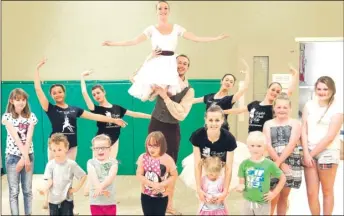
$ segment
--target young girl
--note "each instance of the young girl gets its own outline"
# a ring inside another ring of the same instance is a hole
[[[224,179],[221,175],[222,167],[223,167],[223,163],[219,157],[206,157],[202,162],[204,169],[206,175],[202,177],[201,184],[201,188],[205,194],[205,201],[201,203],[199,214],[202,215],[229,215],[226,207],[224,201],[218,202],[217,199],[223,193],[224,187]]]
[[[20,182],[23,191],[25,215],[32,215],[32,179],[34,163],[33,144],[32,140],[34,128],[37,122],[35,114],[31,112],[28,102],[28,95],[22,88],[17,88],[12,90],[9,96],[6,112],[2,115],[2,122],[6,127],[7,132],[6,147],[6,163],[7,177],[9,189],[9,197],[11,213],[13,215],[19,215],[19,208],[18,197],[20,189],[19,186]]]
[[[266,122],[265,122],[263,131],[267,139],[267,149],[271,159],[275,162],[278,167],[280,167],[286,176],[287,180],[285,186],[282,190],[271,203],[271,215],[273,215],[276,206],[277,204],[277,215],[284,215],[287,213],[288,203],[288,198],[291,188],[300,189],[302,177],[301,158],[300,151],[297,145],[301,135],[301,125],[299,121],[289,117],[291,110],[291,102],[286,93],[282,92],[275,100],[273,103],[273,107],[275,118]],[[278,180],[272,178],[272,188],[274,188]]]
[[[220,202],[224,201],[228,194],[231,180],[232,172],[233,153],[237,146],[235,138],[229,131],[222,128],[224,120],[224,114],[222,109],[216,105],[212,105],[207,111],[205,117],[205,126],[197,130],[191,135],[190,140],[193,146],[193,152],[194,160],[190,160],[183,161],[183,166],[184,168],[180,176],[186,185],[196,190],[201,202],[205,202],[205,194],[201,187],[201,179],[203,175],[203,170],[200,162],[202,158],[213,156],[217,156],[225,163],[224,176],[224,189],[222,193],[218,198],[219,203]],[[191,158],[192,156],[187,157]]]
[[[89,110],[93,113],[103,115],[110,117],[118,118],[122,118],[126,115],[137,118],[143,118],[150,119],[151,115],[139,112],[135,112],[122,107],[118,105],[109,103],[107,99],[105,90],[103,86],[99,84],[92,86],[92,95],[95,100],[100,104],[98,105],[94,104],[91,99],[87,91],[85,82],[84,77],[90,75],[93,71],[86,71],[82,73],[81,82],[81,87],[83,96]],[[121,130],[120,126],[116,124],[102,122],[98,121],[97,124],[98,130],[97,135],[101,134],[105,134],[109,136],[111,140],[111,147],[110,156],[116,160],[118,152],[119,144],[119,138]]]
[[[241,72],[245,74],[245,76],[244,87],[239,90],[234,94],[233,95],[229,95],[229,91],[234,87],[236,81],[236,77],[232,74],[225,74],[221,80],[221,86],[218,92],[205,95],[201,97],[197,98],[194,99],[193,103],[200,103],[202,102],[206,104],[206,110],[212,105],[218,105],[224,110],[226,110],[231,109],[234,104],[235,103],[241,98],[248,89],[249,85],[249,68],[245,60],[243,58],[242,60],[243,64],[245,65],[245,69]],[[229,130],[229,127],[227,119],[228,119],[228,114],[225,114],[225,119],[224,124],[222,127],[227,130]]]
[[[153,92],[152,85],[158,85],[163,88],[168,87],[168,91],[172,96],[180,92],[181,88],[179,83],[180,81],[177,70],[176,57],[174,53],[177,45],[178,37],[181,36],[188,40],[191,40],[197,42],[208,42],[220,40],[229,36],[225,35],[221,35],[216,37],[199,37],[190,32],[187,31],[179,25],[175,24],[170,24],[168,20],[170,9],[169,4],[165,1],[159,1],[156,8],[158,19],[158,24],[147,27],[144,32],[132,40],[119,42],[104,41],[103,46],[129,46],[136,45],[150,38],[152,43],[152,49],[157,51],[158,57],[146,61],[139,70],[134,78],[134,82],[129,90],[129,94],[144,101],[150,98]]]
[[[168,196],[170,192],[174,188],[171,188],[173,183],[176,179],[178,175],[176,166],[174,161],[172,157],[166,154],[167,146],[165,138],[163,134],[159,130],[151,133],[147,136],[145,144],[146,152],[140,155],[137,162],[138,167],[137,168],[136,175],[142,185],[141,202],[142,208],[144,215],[165,215],[167,207],[168,201]]]
[[[92,139],[92,147],[95,158],[89,160],[87,164],[87,170],[91,187],[90,192],[91,192],[90,199],[90,207],[92,215],[116,215],[117,209],[116,210],[115,191],[115,183],[114,181],[117,174],[118,167],[116,160],[110,157],[111,140],[109,136],[101,134]]]
[[[339,161],[340,161],[340,130],[343,124],[343,105],[342,98],[335,97],[336,91],[335,83],[331,77],[326,76],[322,76],[315,82],[315,90],[316,98],[306,103],[302,115],[302,142],[304,157],[304,169],[308,200],[310,210],[313,215],[320,215],[319,191],[320,183],[322,188],[323,198],[323,215],[331,215],[334,207],[334,191],[335,179]]]

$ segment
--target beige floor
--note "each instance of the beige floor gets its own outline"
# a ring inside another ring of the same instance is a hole
[[[117,185],[118,215],[142,215],[140,200],[140,185],[134,176],[118,176],[116,184]],[[198,207],[198,201],[193,191],[185,186],[179,179],[176,186],[175,198],[174,201],[176,209],[183,213],[185,215],[195,215]],[[34,175],[33,184],[33,189],[34,193],[33,197],[33,215],[47,215],[48,211],[42,209],[43,197],[38,194],[36,190],[43,175]],[[81,215],[88,215],[90,214],[88,198],[83,196],[82,189],[75,195],[75,212],[77,212]],[[240,214],[240,206],[243,200],[241,194],[233,192],[227,200],[228,205],[230,209],[230,213],[236,215]],[[5,174],[2,178],[2,215],[10,215],[9,201],[8,196],[8,186],[6,176]],[[19,198],[20,214],[24,214],[22,193]]]

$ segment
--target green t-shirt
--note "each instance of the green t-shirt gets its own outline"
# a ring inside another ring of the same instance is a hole
[[[282,173],[282,171],[278,168],[274,162],[270,160],[265,158],[262,162],[257,162],[259,163],[254,162],[249,159],[244,160],[240,165],[238,173],[239,178],[244,178],[245,180],[244,198],[249,201],[260,203],[266,203],[264,200],[264,194],[268,193],[270,189],[270,181],[271,177],[279,178]]]

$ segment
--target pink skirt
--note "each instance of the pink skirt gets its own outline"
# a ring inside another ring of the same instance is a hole
[[[215,210],[208,210],[204,211],[206,210],[201,210],[199,214],[200,215],[210,215],[208,216],[217,215],[228,215],[228,211],[227,213],[226,209],[219,209]]]

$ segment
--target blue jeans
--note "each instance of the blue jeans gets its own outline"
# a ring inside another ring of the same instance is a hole
[[[24,167],[19,174],[16,171],[16,166],[19,161],[21,157],[14,155],[8,154],[6,157],[6,163],[7,177],[9,189],[9,199],[11,211],[11,215],[19,215],[19,210],[18,197],[20,190],[19,185],[21,181],[21,186],[23,191],[24,203],[25,215],[32,215],[32,181],[34,162],[34,158],[33,154],[30,154],[29,157],[32,164],[32,169],[30,172],[26,172]]]

